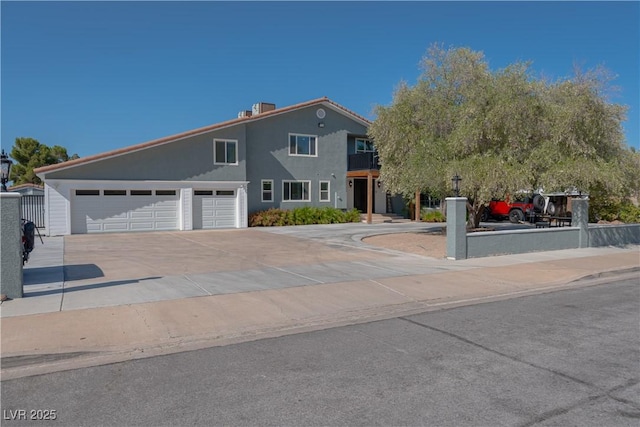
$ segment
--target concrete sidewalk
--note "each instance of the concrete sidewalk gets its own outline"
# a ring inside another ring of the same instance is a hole
[[[576,280],[615,273],[640,278],[640,248],[595,248],[536,253],[457,261],[429,258],[369,247],[360,241],[361,236],[385,232],[418,230],[418,225],[341,228],[316,227],[253,231],[245,237],[271,239],[274,234],[286,234],[291,244],[303,242],[304,247],[318,251],[347,246],[352,257],[338,260],[328,252],[309,265],[257,263],[246,269],[141,278],[75,285],[64,282],[63,257],[63,238],[46,238],[44,246],[37,247],[29,268],[25,270],[26,298],[3,303],[0,309],[2,316],[2,375],[4,379],[188,350],[343,325],[406,314],[580,286],[588,282]],[[196,243],[200,235],[179,235]]]

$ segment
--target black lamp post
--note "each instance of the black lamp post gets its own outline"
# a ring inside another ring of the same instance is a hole
[[[3,148],[0,157],[0,174],[1,186],[0,191],[6,192],[7,190],[6,184],[8,181],[12,163],[13,163],[9,158]]]
[[[460,196],[459,191],[459,183],[462,179],[457,173],[456,174],[452,179],[454,193],[456,197],[459,197]]]

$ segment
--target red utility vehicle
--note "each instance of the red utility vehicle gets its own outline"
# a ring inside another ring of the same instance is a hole
[[[506,200],[500,200],[494,199],[485,208],[483,212],[482,220],[485,221],[489,219],[503,219],[508,218],[510,222],[517,223],[525,220],[525,219],[543,211],[545,207],[545,201],[543,197],[539,195],[534,195],[533,197],[527,196],[516,197],[515,201],[510,199],[508,196]]]
[[[581,193],[573,192],[565,192],[563,193],[553,193],[535,194],[532,196],[517,195],[514,201],[508,198],[504,200],[493,199],[484,209],[482,217],[482,222],[491,219],[503,219],[507,218],[513,223],[517,223],[528,219],[532,219],[539,215],[543,215],[567,217],[571,215],[571,197],[585,197]]]

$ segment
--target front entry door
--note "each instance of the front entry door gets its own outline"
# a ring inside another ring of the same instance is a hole
[[[357,178],[353,180],[354,182],[354,207],[363,213],[367,213],[367,179],[359,179]],[[372,214],[375,210],[375,191],[373,191],[373,185],[372,186]],[[375,183],[374,179],[373,184]]]

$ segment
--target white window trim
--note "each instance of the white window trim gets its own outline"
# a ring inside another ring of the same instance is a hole
[[[331,202],[330,191],[330,181],[328,180],[320,180],[319,183],[319,201],[322,202]],[[322,191],[322,186],[323,182],[327,184],[327,191],[326,189],[327,198],[325,199],[322,198],[323,190]]]
[[[366,142],[372,143],[371,142],[371,140],[364,138],[356,138],[355,141],[355,154],[360,153],[375,152],[375,148],[374,148],[371,150],[366,150]],[[364,141],[365,143],[365,150],[358,150],[358,141]]]
[[[274,180],[272,179],[264,179],[262,180],[261,181],[261,201],[265,203],[274,203]],[[264,197],[264,191],[265,193],[264,187],[264,183],[265,183],[268,182],[271,184],[271,188],[270,192],[271,196],[271,200],[265,200]]]
[[[282,183],[282,202],[288,203],[289,202],[310,202],[311,200],[311,181],[309,180],[283,180]],[[308,185],[308,193],[307,191],[308,198],[306,199],[294,200],[289,199],[289,200],[285,199],[286,194],[285,191],[285,183],[307,183]]]
[[[214,157],[214,165],[238,165],[238,159],[239,155],[238,150],[238,140],[228,139],[214,139],[213,147]],[[226,163],[226,157],[227,143],[231,143],[230,142],[235,144],[235,149],[236,159],[235,163]],[[219,162],[216,156],[217,153],[216,146],[218,142],[225,142],[225,157],[224,162]]]
[[[290,156],[299,157],[318,157],[318,136],[316,135],[307,134],[293,133],[289,133],[288,135],[287,146],[288,155]],[[291,151],[291,136],[297,136],[315,138],[315,151],[314,149],[315,154],[298,154],[296,153],[292,154]]]

